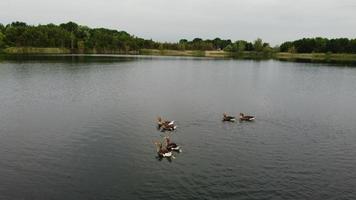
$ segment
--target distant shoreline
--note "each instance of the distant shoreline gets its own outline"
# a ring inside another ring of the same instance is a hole
[[[101,51],[93,50],[87,50],[83,52],[79,52],[76,50],[71,50],[67,48],[49,48],[27,47],[11,47],[3,50],[2,54],[7,55],[23,55],[44,54],[42,55],[51,54],[85,54],[89,55],[96,54],[109,54],[128,55],[144,55],[167,56],[197,57],[222,58],[228,58],[249,59],[256,60],[271,59],[291,61],[301,61],[330,62],[356,62],[356,54],[346,54],[324,53],[287,53],[283,52],[267,53],[250,51],[246,51],[238,53],[234,53],[221,50],[202,51],[196,50],[170,50],[148,49],[142,49],[138,51],[130,51],[126,52],[122,51],[102,50]]]

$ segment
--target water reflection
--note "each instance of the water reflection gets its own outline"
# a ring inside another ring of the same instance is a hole
[[[306,63],[326,64],[328,64],[331,66],[336,66],[334,65],[342,66],[346,66],[355,67],[356,65],[356,61],[352,60],[343,60],[327,59],[323,60],[317,59],[312,59],[294,58],[290,58],[286,59],[280,58],[279,61],[289,62]]]
[[[231,59],[238,60],[242,60],[258,62],[263,62],[275,59],[272,55],[256,55],[234,54],[230,57],[217,58],[199,57],[188,57],[166,56],[160,56],[138,55],[115,55],[105,54],[101,55],[89,54],[84,55],[76,54],[50,54],[46,55],[40,54],[39,55],[33,54],[0,54],[0,62],[8,61],[23,62],[28,62],[32,61],[37,62],[52,62],[85,63],[99,62],[102,63],[119,62],[123,62],[132,61],[140,59],[150,60],[157,59],[168,59],[183,60],[187,59],[198,60],[206,59],[219,60],[227,60]],[[348,59],[333,59],[329,58],[323,59],[296,58],[279,58],[275,60],[287,62],[308,63],[312,63],[329,64],[333,66],[337,65],[344,66],[356,66],[356,61]]]
[[[52,54],[46,55],[35,55],[31,54],[27,55],[19,55],[13,54],[9,55],[5,54],[0,56],[2,60],[17,62],[33,62],[40,63],[38,62],[51,63],[57,63],[61,62],[70,63],[106,63],[121,62],[125,62],[132,61],[137,59],[137,57],[113,56],[115,55],[70,55],[65,54],[55,55],[56,54],[50,55]]]

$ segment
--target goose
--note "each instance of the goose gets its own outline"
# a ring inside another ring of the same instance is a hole
[[[168,124],[170,125],[162,125],[160,128],[161,131],[163,132],[168,131],[172,131],[176,130],[177,126],[173,124]]]
[[[169,150],[181,152],[180,145],[179,147],[176,143],[172,143],[169,138],[170,137],[165,137],[166,139],[167,147],[165,147]]]
[[[169,127],[170,126],[174,126],[174,121],[167,121],[169,120],[165,121],[160,117],[157,117],[157,122],[158,128],[161,128],[163,126]]]
[[[169,158],[172,157],[173,153],[172,155],[172,151],[167,149],[168,148],[163,148],[163,147],[161,142],[155,142],[157,149],[157,153],[160,158],[167,157]]]
[[[224,112],[223,115],[223,120],[221,121],[235,122],[236,120],[236,118],[232,116],[228,116],[226,112]]]
[[[253,116],[249,116],[245,115],[242,113],[240,113],[240,115],[239,119],[242,121],[251,121],[255,120],[255,117]]]

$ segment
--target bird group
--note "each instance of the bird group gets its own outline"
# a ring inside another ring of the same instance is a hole
[[[159,159],[166,158],[170,159],[171,158],[175,158],[173,154],[173,152],[181,152],[181,150],[180,146],[175,143],[171,142],[170,138],[167,135],[163,138],[166,140],[162,141],[164,142],[158,141],[155,142],[157,153]],[[177,127],[175,123],[175,121],[164,120],[160,117],[157,117],[157,129],[162,132],[171,132],[177,129]],[[225,122],[233,122],[237,121],[235,116],[230,116],[225,112],[224,111],[222,121]],[[251,121],[255,120],[255,117],[253,116],[246,115],[240,112],[239,116],[239,120],[242,121]]]
[[[255,117],[253,116],[246,115],[242,113],[240,113],[239,116],[239,120],[242,121],[251,121],[255,120]],[[225,111],[223,114],[223,119],[222,121],[234,122],[236,121],[236,117],[227,115],[227,114]]]
[[[165,136],[164,139],[166,139],[162,142],[160,141],[156,141],[155,143],[158,156],[159,159],[166,158],[175,158],[173,154],[173,152],[177,152],[179,153],[181,152],[181,148],[175,143],[171,142],[170,138],[167,136]],[[177,127],[174,121],[163,120],[161,117],[158,117],[157,120],[157,129],[162,132],[171,132],[175,130],[176,130]]]

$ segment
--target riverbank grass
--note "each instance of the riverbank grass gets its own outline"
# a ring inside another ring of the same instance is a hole
[[[343,62],[356,62],[356,54],[345,54],[323,53],[294,53],[276,52],[278,53],[270,52],[266,53],[264,52],[246,51],[237,53],[235,52],[229,52],[221,50],[206,51],[192,50],[171,50],[149,49],[142,49],[138,51],[127,52],[103,50],[99,51],[88,49],[82,52],[85,54],[94,54],[98,53],[103,54],[116,54],[145,55],[168,56],[174,56],[197,57],[226,58],[251,59],[251,60],[272,59],[292,61],[303,60],[309,61],[326,62],[332,61]],[[70,49],[66,48],[49,48],[27,47],[10,47],[0,51],[1,53],[6,54],[67,54],[74,53]]]
[[[343,54],[323,53],[276,53],[275,56],[276,59],[289,60],[293,60],[297,59],[304,60],[326,61],[356,61],[356,54]]]
[[[67,54],[71,53],[70,49],[64,48],[47,48],[29,47],[10,47],[3,50],[3,53],[8,54]]]

